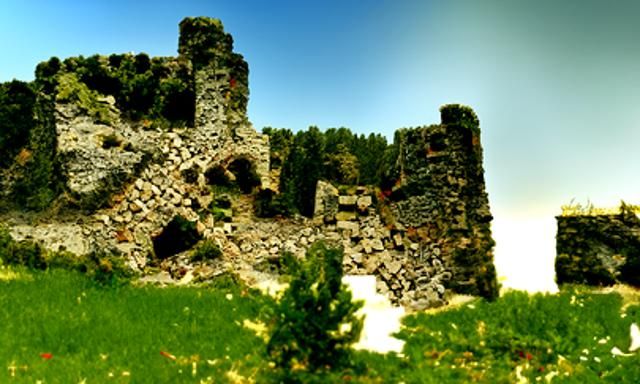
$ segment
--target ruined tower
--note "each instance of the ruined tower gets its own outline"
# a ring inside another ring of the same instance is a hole
[[[219,141],[219,147],[225,147],[233,158],[245,157],[254,164],[264,189],[269,186],[269,154],[268,137],[257,133],[247,119],[247,109],[249,93],[248,78],[249,71],[248,66],[242,55],[233,52],[233,37],[225,32],[221,20],[205,17],[194,18],[185,18],[180,24],[179,52],[180,58],[191,62],[195,84],[195,127],[199,134],[210,140]]]
[[[485,185],[478,118],[470,108],[458,105],[446,105],[441,108],[441,124],[414,129],[397,131],[396,140],[398,147],[398,168],[399,178],[394,188],[391,209],[397,225],[410,233],[421,243],[425,251],[424,259],[429,260],[435,252],[453,274],[448,286],[456,292],[474,294],[489,297],[496,297],[498,293],[495,269],[493,262],[493,242],[490,229],[491,215]]]

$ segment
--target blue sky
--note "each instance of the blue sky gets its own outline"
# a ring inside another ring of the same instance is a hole
[[[500,1],[356,0],[328,1],[49,1],[5,0],[0,3],[0,80],[32,80],[35,64],[52,56],[66,57],[71,55],[136,51],[157,55],[176,55],[179,22],[183,17],[202,15],[220,18],[234,37],[236,49],[249,61],[251,96],[248,115],[258,130],[267,125],[298,130],[315,124],[322,128],[346,126],[360,133],[379,132],[391,137],[395,128],[439,123],[439,105],[455,102],[472,106],[480,117],[485,155],[486,179],[498,236],[514,243],[516,228],[534,233],[521,233],[522,241],[544,245],[548,255],[553,239],[553,215],[573,198],[605,205],[615,204],[621,199],[639,203],[640,135],[640,2],[577,0]],[[544,232],[522,223],[536,219],[545,220]]]

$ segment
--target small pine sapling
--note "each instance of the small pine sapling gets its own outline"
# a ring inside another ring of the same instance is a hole
[[[356,316],[356,312],[362,306],[362,302],[353,302],[351,293],[342,282],[342,266],[343,250],[336,248],[332,248],[321,242],[317,242],[310,247],[304,260],[298,260],[290,255],[284,258],[287,262],[286,270],[291,276],[290,284],[276,305],[275,317],[267,347],[269,357],[280,373],[290,378],[298,373],[320,373],[351,366],[351,345],[358,340],[362,328],[363,318]]]

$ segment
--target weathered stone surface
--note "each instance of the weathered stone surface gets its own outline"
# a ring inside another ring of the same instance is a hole
[[[557,216],[556,255],[555,261],[556,279],[558,284],[572,283],[577,284],[586,284],[600,286],[620,283],[640,286],[640,219],[636,214],[623,205],[619,214],[586,215]]]
[[[11,229],[16,238],[34,237],[50,248],[65,248],[84,255],[93,247],[118,250],[133,268],[143,268],[153,240],[169,222],[178,216],[195,223],[196,234],[216,243],[224,253],[218,260],[193,264],[185,250],[162,261],[161,267],[168,272],[146,280],[185,284],[211,278],[227,271],[237,271],[249,281],[258,268],[272,268],[284,250],[301,257],[309,244],[319,239],[345,248],[344,267],[351,274],[375,274],[378,290],[394,302],[424,308],[443,304],[447,289],[492,296],[496,288],[492,280],[490,214],[484,183],[477,125],[471,127],[443,116],[443,124],[404,132],[398,136],[402,139],[401,178],[390,190],[373,197],[375,188],[360,186],[342,195],[332,184],[320,181],[316,190],[314,220],[297,217],[275,221],[252,220],[250,199],[232,197],[225,208],[212,194],[206,170],[221,169],[232,181],[237,179],[230,166],[237,159],[246,159],[254,166],[264,189],[271,183],[268,137],[255,131],[246,117],[248,70],[243,59],[234,53],[230,39],[211,52],[208,60],[200,58],[194,63],[188,47],[180,46],[180,59],[187,62],[195,83],[195,114],[193,127],[158,130],[121,120],[113,97],[102,98],[100,102],[108,105],[112,115],[110,124],[97,124],[72,105],[57,105],[58,155],[70,194],[82,207],[99,208],[87,217],[65,224],[77,228],[77,232],[53,231],[40,224],[22,232]]]
[[[98,124],[84,114],[74,105],[56,104],[57,155],[68,188],[77,204],[90,208],[95,208],[105,203],[109,195],[120,189],[125,183],[136,175],[137,170],[143,166],[157,148],[158,133],[143,135],[121,121],[118,113],[114,112],[112,125]],[[104,147],[103,142],[105,137],[115,137],[117,131],[121,141],[126,141],[135,145],[119,147]]]
[[[339,194],[338,189],[329,183],[319,180],[317,184],[315,199],[314,217],[323,222],[332,223],[336,221],[336,216],[338,212],[338,196]]]
[[[388,193],[391,199],[387,203],[397,230],[411,229],[410,241],[423,245],[437,244],[442,251],[442,258],[453,271],[453,276],[447,286],[455,291],[495,298],[498,292],[492,249],[494,243],[491,236],[489,207],[482,166],[482,149],[480,145],[478,119],[469,108],[449,104],[441,109],[442,124],[406,130],[399,137],[405,155],[399,159],[404,176]],[[413,245],[409,250],[414,254],[419,252]],[[426,256],[421,253],[420,258]]]
[[[357,196],[347,195],[340,195],[339,198],[339,206],[344,207],[355,207],[358,198]]]
[[[349,221],[339,221],[336,223],[336,227],[341,230],[347,230],[351,231],[352,236],[356,236],[358,235],[360,226],[357,222]]]
[[[356,203],[358,211],[362,212],[365,211],[371,206],[372,202],[372,197],[369,195],[365,196],[361,196],[357,198],[357,203]]]
[[[340,211],[335,216],[337,221],[351,221],[356,220],[357,217],[355,212],[344,211]]]
[[[45,248],[53,250],[66,250],[75,254],[80,255],[87,254],[90,250],[90,245],[87,236],[83,234],[83,228],[73,224],[64,225],[56,222],[56,224],[43,224],[38,226],[22,225],[18,225],[10,227],[10,234],[14,240],[18,241],[27,240],[34,240],[40,242]]]

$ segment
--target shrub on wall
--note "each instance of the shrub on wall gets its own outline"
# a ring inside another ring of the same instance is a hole
[[[441,106],[440,110],[442,124],[449,125],[457,125],[475,131],[479,131],[479,119],[471,107],[458,104],[449,104]]]
[[[135,55],[127,54],[104,56],[95,55],[87,58],[82,56],[66,58],[62,64],[54,57],[48,62],[40,63],[36,72],[39,84],[63,84],[56,90],[62,94],[60,102],[80,102],[81,106],[95,115],[97,105],[90,100],[103,96],[110,95],[115,98],[116,104],[126,117],[135,120],[144,119],[154,121],[160,126],[192,126],[195,112],[195,87],[190,62],[182,60],[169,58],[150,58],[145,52]],[[75,94],[79,97],[69,98]],[[48,85],[49,90],[55,88]]]
[[[112,119],[108,104],[98,101],[99,94],[95,91],[91,90],[85,83],[81,82],[75,74],[71,73],[62,74],[58,79],[58,84],[56,101],[63,103],[73,103],[80,107],[84,113],[93,118],[97,123],[112,124]]]
[[[222,22],[218,19],[203,17],[187,17],[180,22],[179,27],[180,32],[178,53],[188,58],[193,62],[194,66],[199,66],[206,65],[214,59],[219,58],[226,53],[232,51],[233,43],[233,39],[231,35],[224,32]]]

